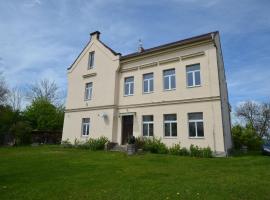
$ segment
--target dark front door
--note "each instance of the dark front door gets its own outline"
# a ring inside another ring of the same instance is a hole
[[[127,143],[129,138],[132,136],[133,136],[133,115],[128,115],[126,116],[122,116],[122,144],[126,144]]]

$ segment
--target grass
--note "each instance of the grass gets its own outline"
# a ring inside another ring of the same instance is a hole
[[[226,158],[197,158],[150,154],[133,156],[129,157],[124,154],[116,152],[92,152],[87,150],[73,149],[66,149],[55,146],[44,146],[42,147],[32,147],[0,148],[0,200],[9,199],[15,200],[18,199],[80,199],[98,199],[103,200],[108,199],[112,200],[131,199],[210,199],[216,200],[219,199],[270,199],[270,157],[258,155],[254,155]]]

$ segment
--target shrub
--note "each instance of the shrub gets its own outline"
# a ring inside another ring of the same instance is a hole
[[[181,148],[180,144],[174,144],[173,146],[169,148],[169,154],[176,155],[180,155],[181,149]]]
[[[70,143],[69,139],[65,139],[67,140],[62,140],[61,142],[61,146],[65,148],[71,148],[72,146],[71,141]]]
[[[244,146],[248,146],[248,150],[260,150],[262,144],[262,140],[257,134],[255,130],[249,125],[245,126],[247,127],[243,127],[240,125],[235,125],[232,129],[232,133],[234,145],[235,150],[236,149],[240,149]]]
[[[135,138],[135,143],[136,149],[144,149],[145,143],[145,139],[142,137],[139,137]]]
[[[192,144],[190,147],[190,156],[195,157],[212,157],[212,151],[210,147],[205,148],[201,148]]]
[[[15,140],[15,144],[17,145],[30,144],[31,142],[31,133],[32,129],[30,125],[28,123],[21,121],[19,121],[11,126],[10,131],[13,136],[14,136]]]
[[[85,144],[79,145],[79,147],[88,149],[93,150],[104,150],[105,146],[105,145],[109,140],[105,137],[101,136],[103,137],[100,137],[96,139],[91,138],[84,143]]]
[[[164,154],[168,153],[168,149],[165,144],[161,142],[161,139],[152,138],[149,138],[145,139],[145,144],[144,142],[143,150],[151,152],[151,153]]]

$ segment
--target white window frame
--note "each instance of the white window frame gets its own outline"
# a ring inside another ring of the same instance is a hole
[[[94,62],[95,58],[94,60],[95,55],[95,51],[91,51],[90,53],[89,51],[88,62],[88,69],[90,69],[94,68]]]
[[[135,86],[134,81],[134,76],[129,76],[131,77],[127,77],[124,79],[124,96],[133,96],[134,94],[134,89],[135,91],[134,84]],[[129,81],[131,82],[127,82],[125,81],[129,78],[133,78],[133,82]],[[133,83],[133,93],[131,93],[131,86]],[[125,88],[126,90],[126,84],[128,88],[128,94],[125,93],[126,92]]]
[[[91,82],[89,82],[85,84],[85,99],[84,97],[85,101],[88,101],[92,99],[93,85],[93,83]],[[89,87],[87,87],[88,84],[92,85]]]
[[[197,87],[201,86],[201,71],[199,68],[198,70],[194,70],[192,71],[186,72],[187,87],[192,88],[193,87]],[[195,74],[197,72],[199,72],[200,78],[200,84],[196,85]],[[192,74],[192,84],[190,87],[188,84],[189,84],[188,81],[188,75],[191,74]],[[190,67],[194,65],[190,65],[186,66],[186,70],[189,66]],[[200,68],[200,65],[199,66]]]
[[[163,83],[164,87],[163,87],[165,91],[175,90],[176,89],[176,74],[175,76],[176,72],[175,74],[175,68],[173,68],[171,69],[163,70]],[[165,78],[168,77],[169,79],[169,87],[167,90],[165,87]],[[170,70],[174,70],[174,74],[166,75],[164,75],[165,71],[169,71]],[[175,86],[173,89],[172,86],[172,82],[171,77],[173,77],[174,76],[175,82]]]
[[[190,136],[190,129],[189,132],[189,138],[204,138],[204,136],[198,136],[198,131],[197,124],[198,122],[202,122],[203,123],[203,127],[204,129],[204,124],[203,119],[195,119],[189,120],[188,118],[188,130],[189,128],[189,123],[195,123],[195,134],[197,135],[193,136]],[[188,113],[191,114],[193,113]],[[203,131],[204,133],[204,130]]]
[[[164,134],[164,138],[177,138],[178,136],[178,132],[176,136],[172,136],[172,124],[175,123],[177,128],[177,114],[164,114],[163,116],[164,120],[163,118],[164,122],[163,124],[164,128],[164,132],[163,130]],[[170,125],[170,136],[165,136],[165,125],[166,123]],[[165,115],[176,115],[176,120],[165,120]]]
[[[145,137],[153,137],[154,135],[154,116],[152,115],[143,115],[142,118],[142,136]],[[153,121],[144,121],[143,118],[145,116],[153,116]],[[150,131],[149,125],[152,124],[153,126],[153,136],[151,136],[149,135]],[[143,127],[146,123],[147,127],[147,135],[144,135],[143,132],[144,131]]]
[[[81,133],[82,131],[81,135],[84,137],[88,137],[90,134],[90,118],[82,118],[82,129]],[[89,119],[89,122],[84,122],[84,119]],[[84,130],[86,130],[86,134],[85,135]],[[84,129],[84,126],[86,126],[86,129]]]
[[[153,93],[154,89],[154,73],[146,73],[148,74],[143,74],[143,93],[146,94]],[[145,75],[148,75],[151,74],[153,75],[152,78],[144,78]],[[146,81],[147,83],[148,91],[145,91],[144,84]],[[152,91],[150,90],[151,80],[153,83],[153,90]]]

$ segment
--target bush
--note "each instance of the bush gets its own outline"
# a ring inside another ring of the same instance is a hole
[[[195,157],[212,157],[212,151],[210,147],[205,148],[201,148],[197,146],[193,145],[191,145],[190,148],[190,156]]]
[[[67,140],[62,140],[61,142],[61,146],[65,148],[71,148],[72,146],[71,141],[70,143],[69,139],[65,139]]]
[[[93,151],[98,150],[104,150],[105,146],[105,145],[109,140],[105,137],[101,136],[103,137],[100,137],[96,139],[91,138],[84,143],[81,144],[77,147],[81,148],[93,150]]]
[[[143,150],[151,152],[151,153],[164,154],[168,153],[168,149],[165,144],[161,142],[161,139],[152,138],[151,140],[151,138],[147,138],[146,140],[145,138],[145,144],[144,142]]]
[[[240,149],[244,146],[245,146],[249,149],[247,150],[260,150],[262,144],[262,140],[257,134],[255,130],[249,125],[245,126],[247,127],[242,127],[241,125],[237,125],[232,128],[232,133],[234,145],[235,150],[236,149]]]
[[[32,129],[30,125],[28,123],[21,121],[19,121],[11,126],[10,131],[13,136],[14,136],[15,140],[15,144],[18,145],[30,144],[31,142],[31,133]]]
[[[173,155],[176,155],[185,156],[189,155],[189,153],[188,149],[184,147],[182,149],[180,145],[181,144],[174,144],[173,146],[169,148],[169,153]]]

